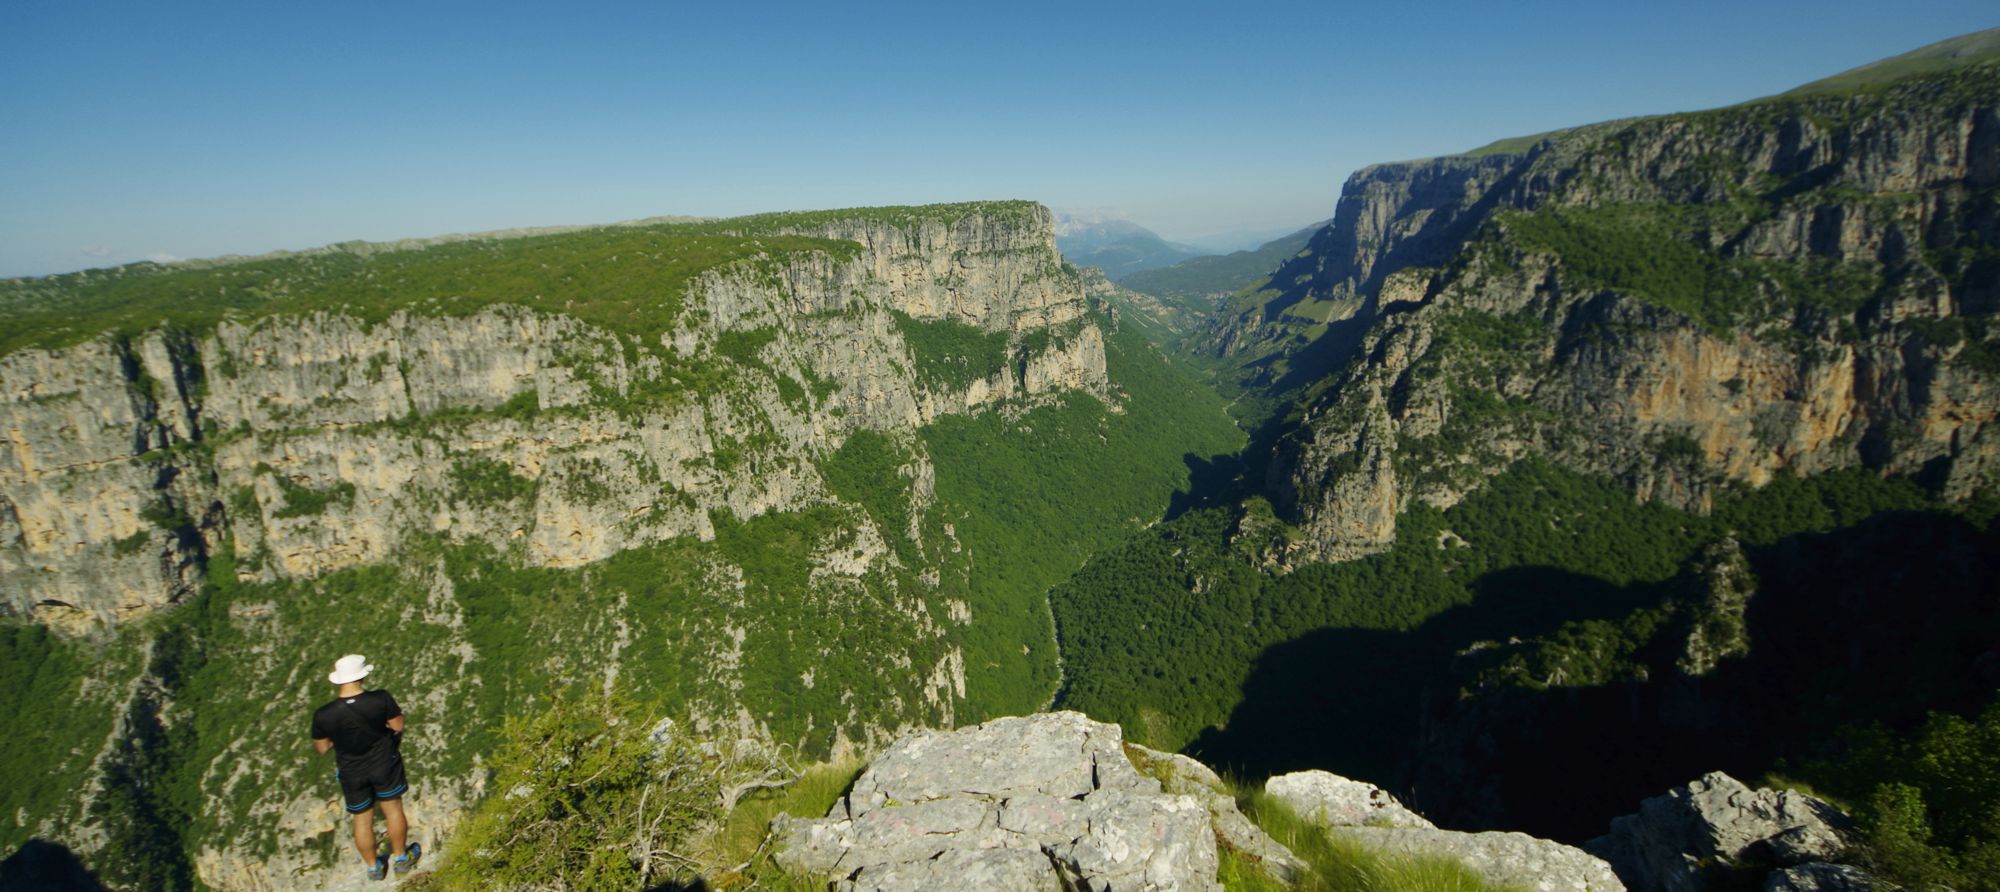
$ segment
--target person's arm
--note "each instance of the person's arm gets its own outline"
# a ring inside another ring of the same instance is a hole
[[[384,723],[392,732],[400,737],[405,727],[405,718],[403,712],[393,696],[384,689],[383,694],[387,700],[387,709],[389,716]]]
[[[324,726],[321,715],[315,713],[311,725],[311,735],[317,753],[323,755],[334,745],[330,735],[331,729]]]

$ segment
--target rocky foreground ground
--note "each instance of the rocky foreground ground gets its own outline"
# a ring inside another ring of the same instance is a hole
[[[859,892],[948,888],[1045,891],[1218,890],[1219,851],[1226,846],[1285,881],[1310,868],[1246,817],[1220,777],[1196,760],[1125,743],[1120,728],[1071,711],[996,720],[956,731],[923,731],[904,736],[871,762],[850,791],[821,819],[781,816],[774,825],[780,862],[793,871],[833,877],[834,888]],[[1681,892],[1707,889],[1842,890],[1875,888],[1871,880],[1853,867],[1831,863],[1845,847],[1846,817],[1825,802],[1790,791],[1754,790],[1718,772],[1644,802],[1637,813],[1615,821],[1609,833],[1581,848],[1510,832],[1462,832],[1438,828],[1377,787],[1317,770],[1271,777],[1265,792],[1329,833],[1378,855],[1449,857],[1495,884],[1538,890]]]

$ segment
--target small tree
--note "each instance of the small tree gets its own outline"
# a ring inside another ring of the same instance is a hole
[[[1853,735],[1846,758],[1815,767],[1829,788],[1853,796],[1862,807],[1857,812],[1861,829],[1857,857],[1885,878],[1914,889],[1943,888],[2000,892],[2000,698],[2000,694],[1975,720],[1947,713],[1933,713],[1923,725],[1904,736],[1878,727]]]
[[[772,748],[750,743],[722,746],[697,741],[669,720],[646,721],[631,702],[612,692],[595,690],[555,696],[545,712],[508,721],[493,760],[489,791],[462,829],[442,878],[454,887],[567,890],[632,890],[696,872],[702,867],[688,853],[692,841],[716,823],[747,789],[785,784],[797,775]]]

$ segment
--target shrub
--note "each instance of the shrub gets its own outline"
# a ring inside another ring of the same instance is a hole
[[[751,366],[769,371],[769,366],[761,357],[762,349],[777,338],[778,330],[769,326],[745,330],[731,330],[722,332],[718,337],[716,348],[717,353],[741,365]]]
[[[1861,829],[1858,856],[1879,873],[1908,887],[2000,890],[2000,766],[2000,694],[1973,720],[1944,712],[1933,713],[1920,727],[1899,735],[1877,727],[1852,736],[1848,753],[1840,760],[1807,765],[1804,772],[1818,784],[1863,804],[1857,815]]]
[[[495,504],[515,501],[534,496],[536,481],[515,474],[511,466],[496,460],[476,456],[458,459],[453,465],[450,472],[455,499],[473,504]]]
[[[739,799],[753,790],[786,784],[798,776],[775,751],[755,744],[718,746],[693,738],[680,723],[652,717],[619,694],[592,686],[580,692],[556,692],[545,711],[509,720],[491,762],[490,794],[475,808],[441,877],[451,885],[477,888],[591,890],[630,890],[696,874],[703,866],[693,847],[698,837],[714,830]]]
[[[709,866],[705,876],[716,889],[736,888],[740,880],[753,888],[818,892],[826,888],[825,879],[793,875],[770,859],[771,822],[781,813],[803,818],[816,818],[826,815],[836,802],[847,793],[865,765],[857,759],[845,759],[806,767],[793,782],[778,788],[759,789],[743,797],[727,815],[701,858]]]
[[[340,481],[325,490],[319,490],[299,484],[280,474],[274,474],[273,479],[285,497],[285,505],[271,514],[271,518],[278,519],[322,515],[329,505],[335,503],[351,507],[356,493],[354,485],[347,481]]]
[[[989,379],[1001,373],[1006,367],[1008,338],[1006,332],[987,332],[975,326],[949,319],[924,321],[897,310],[893,316],[914,361],[916,377],[924,387],[945,390],[962,390],[977,381]]]

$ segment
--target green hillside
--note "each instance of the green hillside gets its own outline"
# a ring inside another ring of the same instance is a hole
[[[1477,642],[1550,631],[1568,621],[1617,617],[1673,599],[1681,568],[1707,545],[1734,532],[1748,545],[1770,547],[1796,536],[1851,528],[1887,511],[1932,512],[1989,525],[1995,504],[1963,509],[1941,503],[1906,481],[1883,481],[1864,473],[1839,474],[1735,493],[1707,517],[1638,502],[1608,483],[1530,461],[1509,470],[1468,500],[1443,512],[1419,505],[1402,514],[1394,549],[1355,561],[1307,566],[1282,575],[1257,568],[1257,553],[1275,524],[1262,500],[1190,512],[1096,559],[1057,589],[1054,601],[1069,675],[1060,703],[1124,725],[1134,737],[1153,747],[1194,750],[1256,773],[1314,765],[1387,783],[1397,780],[1416,717],[1412,710],[1425,688],[1445,680],[1450,655]],[[1345,689],[1336,713],[1311,718],[1311,723],[1373,722],[1381,733],[1347,736],[1289,735],[1277,742],[1248,727],[1289,713],[1285,704],[1319,703],[1330,684]],[[1346,638],[1340,653],[1294,655],[1324,665],[1319,674],[1272,671],[1288,644],[1317,637]],[[1613,659],[1616,651],[1599,645],[1598,659]]]
[[[1783,96],[1846,92],[1877,87],[1908,77],[1939,72],[1973,64],[2000,59],[2000,27],[1942,40],[1909,52],[1874,62],[1794,88]]]
[[[1480,157],[1503,154],[1518,154],[1526,151],[1546,139],[1557,137],[1569,132],[1568,128],[1520,136],[1503,138],[1463,153],[1466,157]]]
[[[2000,59],[2000,27],[1946,39],[1912,51],[1868,64],[1793,88],[1779,95],[1789,97],[1845,93],[1879,88],[1909,77],[1941,72]],[[1556,138],[1580,129],[1614,126],[1644,119],[1631,118],[1500,139],[1463,153],[1467,157],[1522,153],[1546,139]]]

